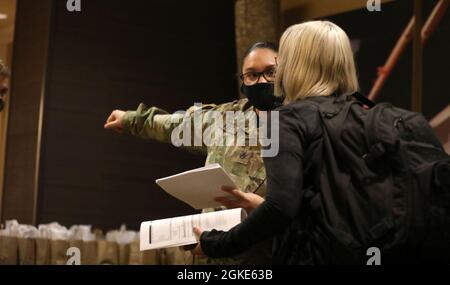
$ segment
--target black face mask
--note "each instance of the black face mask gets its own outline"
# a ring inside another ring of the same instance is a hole
[[[281,106],[284,99],[283,97],[278,97],[274,95],[274,83],[259,83],[254,85],[247,85],[241,84],[241,92],[246,95],[248,99],[250,104],[254,106],[257,109],[263,111],[269,111]]]

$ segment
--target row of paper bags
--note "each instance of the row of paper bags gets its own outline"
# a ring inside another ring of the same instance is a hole
[[[4,229],[0,230],[0,265],[62,265],[71,264],[71,254],[68,248],[75,248],[79,250],[80,265],[162,265],[175,264],[179,265],[192,264],[192,257],[189,252],[185,252],[178,248],[172,248],[140,252],[139,247],[139,233],[132,231],[127,231],[123,226],[121,230],[108,232],[106,237],[91,232],[91,226],[74,226],[68,229],[56,223],[41,225],[36,228],[29,225],[21,225],[14,221],[7,221]]]

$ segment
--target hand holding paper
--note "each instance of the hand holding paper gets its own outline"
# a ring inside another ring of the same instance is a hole
[[[192,228],[197,227],[203,230],[210,230],[214,229],[218,230],[227,231],[238,224],[248,216],[243,209],[237,208],[239,209],[233,209],[199,214],[151,221],[141,223],[140,234],[140,249],[145,250],[194,244],[198,242],[198,238]]]
[[[264,203],[264,198],[256,194],[252,193],[248,193],[232,188],[224,186],[222,189],[224,192],[230,194],[232,197],[223,195],[214,199],[215,201],[220,203],[229,209],[236,208],[244,208],[248,215],[253,209],[259,206],[263,201]]]
[[[215,197],[225,196],[233,200],[233,195],[224,193],[221,189],[223,185],[229,188],[237,189],[238,188],[231,178],[222,168],[219,164],[212,164],[207,166],[185,172],[164,178],[158,179],[155,182],[168,193],[178,199],[181,200],[196,209],[212,208],[222,206],[219,202],[215,201]]]

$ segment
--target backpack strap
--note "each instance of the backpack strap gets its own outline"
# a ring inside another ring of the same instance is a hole
[[[353,97],[361,103],[371,108],[375,107],[377,104],[371,100],[370,99],[359,92],[356,92],[350,95],[349,96]]]
[[[341,147],[341,135],[343,130],[343,126],[345,121],[348,116],[350,109],[354,102],[350,102],[355,95],[354,93],[349,95],[334,95],[326,96],[309,97],[306,101],[318,107],[323,122],[331,139]]]
[[[367,143],[369,147],[368,153],[363,156],[363,159],[369,164],[382,156],[389,151],[395,151],[397,138],[396,136],[392,135],[387,136],[385,133],[391,129],[395,129],[398,124],[402,123],[402,118],[393,118],[388,110],[392,108],[392,105],[388,103],[383,103],[375,106],[368,114],[365,121],[366,123],[366,137]],[[382,138],[378,136],[381,130],[383,134]],[[380,124],[383,124],[382,131],[380,128]],[[384,123],[380,122],[383,121]]]
[[[311,97],[305,100],[314,105],[319,109],[321,118],[332,145],[336,149],[336,154],[341,153],[345,153],[343,143],[341,139],[345,122],[349,115],[353,104],[365,105],[370,108],[378,106],[359,92],[356,92],[351,94],[333,95],[334,99],[322,97]],[[368,146],[374,146],[362,158],[366,163],[371,162],[382,155],[387,151],[384,148],[383,144],[376,144],[376,138],[370,128],[366,128],[365,135]],[[361,178],[360,182],[364,185],[373,183],[376,179],[367,168],[360,168],[356,170]],[[374,109],[370,112],[368,112],[368,116],[375,111]],[[341,159],[345,159],[343,156]]]
[[[344,153],[344,146],[341,139],[341,136],[344,129],[343,127],[352,105],[347,96],[341,95],[333,95],[329,96],[311,97],[304,101],[316,106],[317,106],[323,126],[325,135],[323,136],[325,148],[328,152],[328,158],[335,163],[341,159],[335,156]],[[340,181],[339,182],[341,188],[346,188],[350,182],[350,177],[348,173],[342,172]]]

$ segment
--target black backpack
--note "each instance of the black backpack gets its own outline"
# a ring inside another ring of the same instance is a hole
[[[356,186],[352,192],[341,186],[340,190],[349,192],[339,194],[346,197],[348,212],[345,219],[324,222],[317,220],[310,222],[315,227],[315,223],[320,223],[323,231],[344,248],[355,254],[356,258],[347,260],[362,262],[368,259],[366,253],[367,249],[374,246],[379,248],[385,260],[403,262],[409,258],[415,259],[406,262],[450,262],[450,156],[446,154],[427,121],[421,114],[395,107],[387,103],[375,104],[360,93],[348,95],[333,96],[329,98],[314,97],[303,100],[318,107],[323,124],[323,152],[319,158],[322,162],[314,162],[335,166],[327,168],[328,176],[332,183],[340,183],[344,185],[351,179]],[[367,153],[358,156],[343,146],[341,135],[343,130],[349,122],[349,116],[355,116],[362,115]],[[324,211],[333,211],[338,205],[322,205],[321,208],[330,207]],[[336,248],[327,248],[331,255],[340,251]],[[315,199],[311,199],[309,207],[314,208]],[[339,262],[339,257],[328,259]]]

